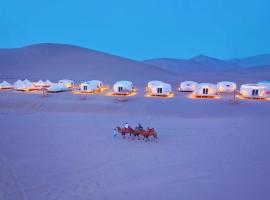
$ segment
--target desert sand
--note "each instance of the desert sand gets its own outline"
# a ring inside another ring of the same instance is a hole
[[[0,199],[25,200],[54,200],[123,199],[127,200],[144,199],[154,199],[159,200],[168,199],[247,200],[268,200],[270,196],[269,186],[270,170],[269,120],[270,116],[270,101],[242,100],[235,104],[230,103],[231,95],[224,95],[219,99],[188,99],[189,93],[180,93],[176,91],[178,82],[179,74],[135,61],[125,61],[132,64],[126,66],[126,72],[131,65],[133,73],[122,73],[122,65],[115,64],[120,68],[104,74],[98,67],[92,67],[90,71],[86,73],[74,69],[64,70],[63,66],[39,71],[36,65],[27,65],[32,61],[28,58],[19,69],[19,62],[11,61],[14,68],[10,68],[1,66],[1,80],[13,80],[27,76],[30,80],[45,78],[52,80],[60,78],[70,78],[76,80],[91,80],[92,76],[87,79],[88,73],[99,75],[105,83],[110,84],[122,76],[128,74],[138,89],[138,95],[129,97],[124,97],[127,101],[118,101],[119,97],[109,96],[103,94],[89,95],[84,99],[70,92],[50,94],[47,98],[38,93],[26,93],[9,90],[0,92]],[[158,133],[158,142],[128,139],[124,139],[119,135],[113,139],[113,129],[117,126],[123,126],[126,121],[133,127],[140,122],[143,126],[155,127]],[[144,96],[144,83],[148,80],[156,77],[166,81],[170,79],[175,91],[175,98],[149,98]],[[242,76],[236,81],[243,82],[251,82],[266,76],[256,71],[257,77],[249,79],[252,75]],[[220,72],[219,76],[210,76],[209,79],[225,79]],[[194,72],[194,79],[200,75]],[[141,65],[141,69],[137,71],[137,65]],[[202,76],[201,79],[208,79],[208,76]],[[9,59],[5,59],[6,65]]]

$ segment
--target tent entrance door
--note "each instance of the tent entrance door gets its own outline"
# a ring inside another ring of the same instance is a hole
[[[208,88],[203,88],[203,94],[206,94],[207,96],[208,92]]]
[[[83,88],[84,91],[87,91],[87,85],[84,85]]]
[[[157,92],[158,94],[162,94],[162,88],[157,88]]]
[[[123,91],[123,87],[121,86],[118,87],[118,92],[122,92]]]
[[[258,96],[259,92],[259,90],[257,89],[253,89],[252,92],[252,96]]]

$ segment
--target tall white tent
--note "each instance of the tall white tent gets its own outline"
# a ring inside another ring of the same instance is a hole
[[[8,89],[12,88],[12,85],[6,81],[2,81],[4,82],[0,83],[0,89]]]
[[[245,84],[240,87],[240,93],[243,97],[248,98],[266,98],[267,96],[266,90],[264,86],[256,84]]]
[[[213,97],[217,95],[217,86],[215,84],[209,83],[201,83],[197,84],[194,91],[193,90],[193,94],[194,96],[203,97]]]
[[[236,87],[236,83],[228,81],[221,81],[223,82],[218,82],[217,85],[218,92],[225,93],[233,92],[236,91],[237,85]]]
[[[147,86],[147,90],[149,94],[149,95],[162,96],[166,96],[171,94],[172,93],[172,89],[170,84],[160,81],[151,81],[149,82],[148,82]]]
[[[100,91],[103,85],[103,83],[101,81],[97,80],[92,80],[90,81],[84,82],[80,84],[80,90],[83,92],[93,92]]]
[[[185,81],[180,83],[179,91],[188,92],[192,92],[194,91],[196,86],[198,83],[194,81]]]
[[[113,90],[115,94],[121,94],[125,95],[126,94],[130,94],[133,90],[133,83],[130,81],[123,80],[121,81],[116,82],[113,86]]]

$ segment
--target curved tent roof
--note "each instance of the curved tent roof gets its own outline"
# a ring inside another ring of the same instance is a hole
[[[133,89],[133,83],[131,81],[121,80],[122,81],[117,81],[113,86],[113,88],[114,92],[118,93],[122,93],[131,92]],[[119,87],[122,87],[122,91],[119,91]]]
[[[256,84],[242,84],[240,88],[240,92],[243,97],[254,98],[265,98],[267,94],[266,95],[267,90],[266,90],[265,86]]]
[[[198,96],[215,96],[217,93],[217,86],[215,84],[209,83],[198,83],[196,86],[194,92],[193,90],[193,95]]]
[[[57,92],[66,91],[68,89],[65,85],[61,84],[52,84],[48,89],[49,92]]]
[[[153,95],[166,95],[170,94],[172,89],[171,90],[171,85],[167,83],[160,81],[151,81],[149,82],[148,83],[148,91]]]
[[[236,83],[229,81],[222,81],[217,83],[217,88],[219,92],[231,92],[235,91],[237,86],[236,87]]]
[[[184,81],[180,83],[180,89],[179,87],[180,91],[190,91],[190,92],[194,91],[195,88],[198,83],[194,81]]]
[[[102,85],[102,82],[98,80],[90,80],[92,81],[88,81],[81,83],[80,87],[82,91],[87,91],[92,92],[99,89]],[[87,86],[86,88],[84,87]]]

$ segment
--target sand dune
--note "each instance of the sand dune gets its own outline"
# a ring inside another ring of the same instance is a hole
[[[149,80],[154,79],[175,80],[176,76],[174,74],[162,69],[136,61],[117,56],[112,55],[88,49],[70,45],[48,44],[39,44],[16,49],[4,49],[0,50],[0,67],[1,75],[0,79],[6,79],[8,80],[22,78],[20,79],[27,78],[36,80],[43,79],[49,79],[55,81],[60,79],[67,78],[77,81],[83,81],[95,79],[104,80],[105,83],[112,83],[118,80],[130,80],[139,83],[145,83]]]

